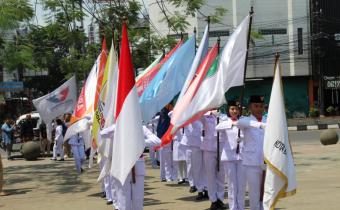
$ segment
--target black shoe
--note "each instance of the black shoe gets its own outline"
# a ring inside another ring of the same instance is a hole
[[[209,195],[207,190],[205,190],[203,191],[204,195],[204,198],[209,199]]]
[[[166,182],[166,179],[162,179],[161,182]]]
[[[196,198],[196,200],[200,201],[204,199],[204,195],[203,192],[199,192]]]
[[[223,203],[224,202],[218,199],[216,202],[218,206],[218,208],[223,209],[227,209],[227,206]]]
[[[113,201],[107,201],[106,204],[108,205],[112,205],[113,203]]]
[[[219,206],[218,205],[218,201],[214,201],[216,202],[212,202],[209,210],[220,210]]]
[[[64,158],[61,159],[57,161],[64,161]]]
[[[81,167],[81,173],[85,172],[84,171],[83,167],[82,169]]]
[[[106,193],[104,192],[102,192],[100,197],[103,198],[107,197],[106,196]]]
[[[196,192],[197,190],[198,189],[194,186],[192,186],[191,188],[190,186],[189,192],[192,193]]]
[[[183,179],[181,180],[180,181],[179,179],[178,184],[184,184],[185,182],[185,180]]]

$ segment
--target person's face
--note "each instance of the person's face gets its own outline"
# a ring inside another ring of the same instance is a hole
[[[262,103],[251,103],[249,107],[249,109],[252,115],[253,115],[258,118],[259,118],[263,115],[264,109],[264,104]]]
[[[31,119],[31,115],[26,115],[26,119],[30,120]]]
[[[229,109],[229,113],[232,119],[233,118],[237,118],[237,117],[239,114],[239,108],[236,106],[230,106]]]
[[[10,125],[11,122],[10,119],[6,119],[5,122],[6,124]]]

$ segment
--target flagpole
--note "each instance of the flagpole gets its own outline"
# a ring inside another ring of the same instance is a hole
[[[220,140],[219,142],[220,138],[219,131],[217,131],[217,139],[216,137],[217,143],[217,170],[219,173],[220,169]],[[219,55],[220,47],[220,42],[221,40],[219,35],[217,40],[218,48],[218,53]],[[217,124],[219,124],[219,117],[217,117]]]
[[[247,45],[247,49],[245,63],[244,69],[243,82],[243,87],[242,87],[239,100],[240,104],[240,116],[242,113],[243,101],[245,88],[246,72],[247,68],[248,58],[249,45],[250,41],[251,29],[253,18],[254,11],[252,6],[249,12],[250,17],[248,30]]]
[[[254,10],[252,5],[251,8],[249,12],[250,17],[249,22],[248,32],[247,43],[247,49],[245,62],[244,71],[243,80],[243,84],[240,95],[239,101],[240,105],[239,104],[240,109],[239,118],[242,114],[243,106],[243,101],[245,89],[246,72],[247,68],[248,59],[249,45],[251,32],[251,28],[253,19]],[[241,134],[240,129],[238,129],[238,138],[236,152],[238,155],[240,148],[240,146],[239,146]]]

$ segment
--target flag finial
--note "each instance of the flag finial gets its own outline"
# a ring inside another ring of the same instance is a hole
[[[254,10],[252,5],[249,12],[250,15],[253,15],[254,14]]]

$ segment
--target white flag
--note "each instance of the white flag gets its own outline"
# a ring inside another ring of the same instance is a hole
[[[171,123],[175,129],[179,128],[196,120],[209,110],[223,105],[226,101],[224,94],[232,87],[243,85],[244,68],[247,50],[247,41],[250,16],[247,16],[236,29],[230,37],[221,54],[219,63],[214,62],[208,72],[199,74],[188,88],[186,93],[187,97],[183,97],[182,100],[189,100],[186,102],[186,106],[181,109],[186,111],[177,112],[174,109],[174,113],[171,119]]]
[[[280,75],[280,68],[278,60],[276,64],[274,79],[270,100],[268,113],[267,124],[264,137],[264,155],[267,168],[265,182],[263,205],[265,210],[274,209],[278,199],[295,194],[296,190],[296,184],[295,167],[288,135],[288,131],[285,111],[282,82]]]
[[[39,113],[43,121],[47,124],[57,117],[63,114],[72,112],[74,107],[76,103],[77,97],[76,82],[75,75],[55,90],[48,94],[32,101],[35,107]]]

